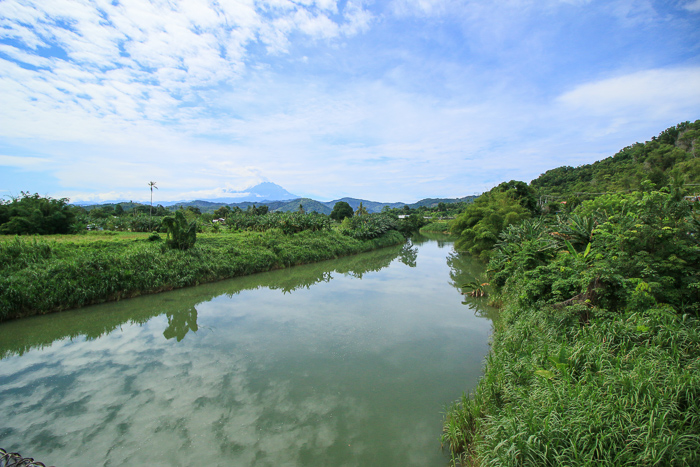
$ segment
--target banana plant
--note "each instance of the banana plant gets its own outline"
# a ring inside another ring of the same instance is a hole
[[[176,211],[174,217],[170,216],[163,218],[162,225],[166,227],[167,231],[167,237],[166,244],[175,249],[186,250],[192,247],[196,241],[196,235],[197,225],[196,220],[188,224],[188,223],[184,215],[181,211]]]

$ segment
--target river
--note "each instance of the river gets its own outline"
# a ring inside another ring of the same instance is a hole
[[[476,299],[465,299],[458,287],[482,270],[468,257],[454,253],[451,241],[418,236],[409,244],[344,258],[43,316],[32,317],[0,324],[0,447],[57,467],[78,466],[445,466],[449,460],[439,443],[445,406],[476,385],[488,347],[494,312]]]

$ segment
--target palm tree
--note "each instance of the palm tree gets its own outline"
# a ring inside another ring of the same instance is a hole
[[[367,209],[364,207],[362,202],[361,202],[355,214],[358,216],[367,215],[368,213]]]
[[[157,185],[156,187],[156,182],[152,181],[149,181],[148,185],[149,185],[151,193],[151,202],[149,214],[149,217],[152,217],[152,204],[153,188],[158,189]]]

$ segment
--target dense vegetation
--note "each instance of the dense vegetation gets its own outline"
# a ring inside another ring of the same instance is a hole
[[[457,217],[451,225],[451,232],[459,237],[456,243],[456,249],[465,250],[476,256],[487,259],[491,249],[497,242],[499,233],[509,225],[517,223],[539,212],[533,189],[523,182],[515,181],[502,183],[488,192],[482,195],[473,203],[466,207],[465,211]]]
[[[333,230],[309,231],[286,235],[279,229],[271,229],[265,232],[248,231],[198,235],[196,245],[186,250],[169,248],[162,241],[150,241],[146,233],[137,238],[101,232],[70,239],[55,238],[47,239],[38,238],[26,239],[18,237],[0,242],[0,320],[73,308],[99,302],[194,285],[211,281],[344,256],[404,242],[405,237],[395,229],[369,240],[360,240]]]
[[[409,214],[402,220],[396,212],[369,214],[360,202],[356,213],[346,211],[342,223],[317,212],[306,212],[301,203],[296,212],[270,212],[267,206],[250,205],[246,210],[222,206],[212,213],[204,213],[192,206],[172,212],[160,206],[154,207],[130,204],[128,212],[121,205],[97,207],[89,210],[69,206],[66,200],[56,200],[23,193],[23,197],[0,204],[0,231],[22,234],[78,233],[67,243],[60,236],[51,239],[10,237],[0,241],[0,320],[82,306],[87,304],[165,290],[282,267],[344,256],[402,242],[425,223],[424,219],[409,208],[401,211]],[[144,232],[142,236],[125,240],[123,235]],[[163,243],[161,233],[168,234]],[[103,240],[91,241],[96,236]]]
[[[38,195],[22,192],[21,196],[7,201],[0,200],[0,233],[5,234],[67,234],[76,230],[74,210],[69,207],[67,199],[58,199],[45,198]]]
[[[532,187],[537,190],[538,194],[555,203],[560,203],[570,198],[575,201],[577,197],[587,199],[604,192],[628,192],[641,190],[645,181],[650,181],[656,190],[673,183],[700,184],[700,119],[692,123],[685,122],[669,128],[645,143],[636,143],[623,149],[613,156],[594,163],[574,168],[566,166],[547,171],[531,183]]]
[[[700,218],[696,202],[684,198],[697,182],[697,173],[687,169],[695,166],[698,122],[678,125],[646,143],[634,145],[612,158],[580,169],[550,171],[532,183],[534,197],[555,192],[564,198],[580,194],[584,177],[599,181],[598,190],[612,191],[627,179],[636,190],[587,196],[591,199],[526,209],[519,195],[495,189],[462,215],[461,244],[489,260],[491,299],[503,305],[484,375],[474,393],[459,400],[447,413],[443,440],[453,454],[454,463],[486,465],[700,465]],[[668,185],[658,184],[658,168]],[[673,161],[667,165],[659,162],[664,154]],[[507,220],[504,205],[514,214]],[[493,232],[501,221],[501,229],[494,239]],[[569,178],[555,178],[552,174],[568,174]]]

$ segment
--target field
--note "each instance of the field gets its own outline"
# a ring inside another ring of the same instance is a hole
[[[85,235],[67,235],[24,237],[0,236],[0,321],[29,315],[53,312],[111,300],[115,300],[280,268],[319,261],[362,252],[404,242],[403,235],[393,229],[378,237],[367,240],[353,238],[333,230],[287,234],[278,229],[272,229],[265,232],[227,232],[198,234],[195,247],[185,251],[168,248],[163,240],[146,233],[118,232],[92,232]]]

